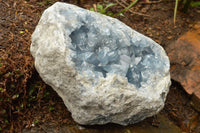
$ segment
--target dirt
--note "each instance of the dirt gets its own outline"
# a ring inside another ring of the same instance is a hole
[[[71,117],[60,97],[48,86],[41,80],[33,65],[34,61],[30,54],[29,49],[31,42],[31,35],[35,28],[43,11],[57,0],[0,0],[0,80],[0,132],[17,132],[36,126],[42,130],[42,125],[47,122],[51,125],[56,125],[57,129],[63,125],[78,126]],[[187,13],[180,12],[184,6],[180,2],[177,15],[176,24],[174,24],[173,18],[175,1],[167,0],[156,1],[152,2],[147,0],[141,0],[129,10],[124,13],[124,17],[118,16],[117,18],[139,32],[151,38],[160,44],[165,48],[176,40],[187,31],[192,28],[195,23],[200,20],[200,7],[190,7]],[[183,132],[200,132],[199,113],[190,105],[190,97],[183,90],[182,86],[177,81],[171,80],[173,81],[167,98],[165,107],[160,114],[167,117],[170,121],[179,127]],[[62,2],[68,2],[88,9],[98,3],[102,4],[104,1],[90,0],[81,0],[79,2],[72,0],[62,0]],[[121,0],[108,0],[111,2],[118,3],[118,5],[109,9],[109,11],[116,13],[123,9],[123,6],[127,6],[126,3],[130,3],[130,1],[126,0],[125,3]],[[155,125],[156,117],[152,117],[145,120],[143,120],[151,125]]]

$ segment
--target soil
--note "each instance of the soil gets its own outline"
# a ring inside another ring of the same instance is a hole
[[[0,71],[0,132],[17,132],[22,131],[22,129],[38,126],[42,129],[41,125],[47,122],[50,125],[54,125],[58,128],[64,125],[73,126],[77,125],[73,120],[70,114],[61,99],[52,88],[45,84],[40,78],[34,67],[34,62],[29,50],[31,42],[31,35],[35,28],[43,11],[48,7],[58,0],[0,0]],[[191,29],[196,22],[200,21],[200,7],[189,7],[187,14],[182,12],[183,4],[179,4],[176,22],[175,25],[173,20],[175,0],[150,1],[146,0],[141,0],[129,10],[124,13],[124,17],[119,15],[117,18],[137,31],[151,38],[160,44],[165,48],[187,31]],[[165,107],[160,114],[164,115],[184,132],[200,132],[200,114],[190,105],[190,97],[184,91],[181,85],[172,79],[172,84],[167,98]],[[71,3],[88,9],[95,6],[94,4],[106,4],[101,0],[81,0],[77,1],[73,0],[60,0],[63,2]],[[109,2],[117,3],[119,5],[109,8],[109,11],[116,13],[123,9],[126,4],[132,2],[128,0],[124,1],[120,0],[109,0]],[[145,121],[155,126],[156,116],[148,118]]]

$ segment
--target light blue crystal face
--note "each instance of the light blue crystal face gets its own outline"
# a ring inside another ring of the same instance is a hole
[[[106,77],[107,73],[114,73],[127,78],[128,82],[135,85],[137,87],[141,87],[141,82],[147,82],[149,78],[153,78],[150,76],[153,74],[158,74],[157,78],[162,77],[169,69],[169,62],[167,58],[162,55],[161,47],[150,39],[136,32],[130,33],[130,28],[124,27],[114,22],[110,23],[106,22],[106,24],[100,22],[96,19],[90,15],[88,15],[84,18],[74,18],[80,21],[80,26],[73,31],[69,36],[71,40],[71,44],[70,49],[74,52],[71,55],[72,60],[75,64],[76,68],[80,74],[84,72],[85,73],[93,78]],[[106,21],[110,20],[105,20]]]

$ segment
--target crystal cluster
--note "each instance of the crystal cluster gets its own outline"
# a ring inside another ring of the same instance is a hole
[[[163,48],[151,39],[137,32],[118,20],[104,15],[86,10],[70,4],[58,2],[53,5],[44,11],[38,24],[32,36],[32,41],[30,49],[35,61],[35,67],[44,82],[51,86],[63,100],[67,108],[72,114],[73,119],[80,124],[88,125],[114,123],[124,125],[133,124],[156,114],[164,107],[164,103],[169,89],[170,83],[169,60]]]
[[[128,36],[121,38],[126,34],[122,32],[116,32],[111,25],[103,31],[99,29],[92,23],[90,21],[91,18],[88,17],[88,20],[79,28],[74,31],[70,34],[71,42],[72,42],[70,48],[72,51],[71,58],[74,63],[80,74],[82,73],[86,74],[90,77],[98,78],[101,77],[106,77],[106,73],[114,73],[123,77],[126,77],[129,83],[133,84],[139,88],[142,84],[146,83],[151,77],[152,79],[151,75],[157,73],[161,77],[168,71],[167,69],[163,70],[164,67],[169,67],[169,64],[165,64],[166,60],[163,60],[161,55],[155,53],[152,49],[155,47],[152,41],[140,38],[132,38],[132,39]]]

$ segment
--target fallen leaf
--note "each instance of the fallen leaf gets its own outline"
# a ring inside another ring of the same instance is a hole
[[[25,31],[20,31],[20,34],[23,34],[24,32]]]
[[[170,39],[174,38],[171,36],[166,37],[169,39]]]

